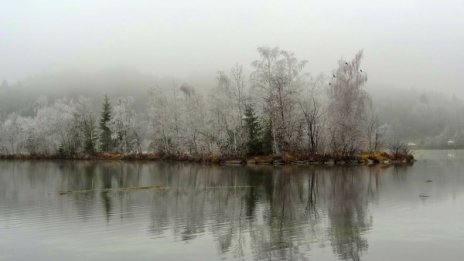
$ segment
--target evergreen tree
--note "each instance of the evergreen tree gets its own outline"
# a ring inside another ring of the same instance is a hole
[[[248,137],[247,143],[246,144],[247,150],[247,154],[250,155],[255,155],[260,154],[262,153],[261,130],[261,129],[258,118],[255,114],[254,110],[252,106],[248,105],[245,109],[245,126],[247,131]]]
[[[271,120],[268,120],[263,123],[263,125],[264,127],[261,139],[261,149],[263,154],[268,155],[273,153],[273,141],[272,122]]]
[[[101,117],[100,120],[100,150],[104,152],[110,151],[112,148],[111,130],[108,125],[112,118],[111,111],[111,105],[108,96],[105,95],[104,101],[102,107]]]

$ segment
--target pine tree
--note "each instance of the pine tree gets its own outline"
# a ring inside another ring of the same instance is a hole
[[[255,114],[254,110],[252,106],[248,105],[245,109],[245,124],[248,136],[248,139],[246,144],[247,150],[247,154],[250,155],[256,155],[262,153],[261,130],[260,124],[259,123],[258,118]]]
[[[273,141],[274,143],[272,128],[272,122],[271,120],[267,120],[262,123],[264,127],[265,128],[261,131],[263,132],[261,138],[261,145],[262,153],[266,155],[272,154],[273,152]]]
[[[104,101],[102,107],[101,117],[100,120],[100,150],[104,152],[109,152],[112,148],[111,130],[108,126],[108,124],[111,120],[112,117],[111,112],[111,105],[108,96],[105,95]]]

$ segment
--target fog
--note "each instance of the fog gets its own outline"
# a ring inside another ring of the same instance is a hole
[[[80,136],[81,147],[72,148],[72,152],[84,151],[85,135],[93,137],[105,127],[96,128],[103,99],[106,94],[115,107],[112,111],[127,123],[137,140],[137,150],[145,150],[154,146],[163,152],[221,154],[246,153],[244,147],[249,140],[236,140],[246,132],[244,111],[250,107],[258,116],[261,128],[273,133],[272,148],[267,148],[274,154],[284,151],[337,151],[341,145],[349,155],[352,151],[371,150],[373,130],[384,138],[383,145],[398,140],[428,148],[464,147],[464,121],[458,117],[464,113],[463,69],[464,65],[462,47],[464,36],[463,2],[455,0],[437,1],[395,0],[384,3],[360,0],[352,1],[189,1],[3,1],[0,8],[0,119],[3,123],[1,130],[12,135],[3,141],[3,153],[39,151],[54,153],[63,147],[65,142],[76,144],[68,135]],[[63,141],[47,144],[30,144],[48,136],[54,141],[50,134],[64,136]],[[72,133],[73,128],[88,120],[89,132]],[[322,144],[300,145],[303,133],[307,133],[307,141],[319,138]],[[349,140],[338,127],[351,125],[352,136]],[[274,61],[272,74],[264,71],[267,57]],[[345,104],[354,110],[343,116]],[[203,143],[197,146],[198,132],[203,136]],[[118,148],[123,152],[133,152],[133,148]],[[348,89],[351,99],[343,97]],[[274,46],[280,48],[273,57]],[[231,68],[241,69],[237,75]],[[310,126],[318,126],[313,134]],[[92,151],[98,150],[99,140]]]
[[[223,70],[238,62],[246,66],[254,59],[256,47],[264,45],[277,46],[295,52],[299,58],[309,60],[307,68],[311,73],[330,72],[339,58],[350,58],[358,49],[364,49],[365,56],[364,67],[369,73],[369,86],[439,89],[451,92],[461,92],[463,77],[464,61],[461,50],[464,36],[462,14],[464,10],[464,2],[457,0],[433,1],[405,0],[379,1],[358,0],[354,1],[331,0],[327,1],[215,1],[113,1],[16,1],[4,0],[0,9],[0,78],[11,83],[39,73],[59,72],[64,70],[95,71],[111,68],[128,68],[159,76],[175,76],[185,79],[214,77],[217,70]]]

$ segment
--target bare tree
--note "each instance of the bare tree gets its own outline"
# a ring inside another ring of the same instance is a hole
[[[140,141],[138,133],[136,126],[136,113],[133,108],[134,99],[131,97],[119,97],[116,102],[112,109],[112,118],[108,124],[111,130],[112,134],[112,139],[116,141],[116,146],[120,152],[125,153],[140,152]]]
[[[368,95],[362,87],[363,87],[367,80],[367,76],[360,67],[363,54],[360,50],[353,60],[349,62],[342,60],[339,61],[339,67],[334,71],[329,90],[329,105],[328,109],[329,123],[330,141],[333,153],[343,156],[348,156],[352,155],[362,147],[363,128],[363,120],[365,119],[366,107],[366,103],[369,99]]]
[[[180,88],[183,95],[183,108],[182,112],[183,120],[183,125],[182,127],[185,132],[185,146],[189,154],[196,155],[208,154],[213,152],[214,135],[211,134],[212,130],[208,126],[209,120],[205,111],[205,104],[203,100],[203,96],[196,91],[193,87],[187,84],[183,84]]]
[[[272,138],[273,142],[273,154],[279,154],[283,151],[288,151],[290,148],[290,140],[297,140],[292,138],[292,134],[298,133],[295,130],[299,127],[297,122],[292,118],[297,96],[300,91],[301,81],[302,76],[301,73],[307,61],[299,61],[293,53],[281,50],[278,48],[259,47],[258,51],[260,58],[252,63],[255,69],[251,76],[252,83],[254,88],[260,91],[260,94],[264,103],[264,110],[271,125]]]
[[[209,104],[212,121],[212,127],[215,139],[223,154],[229,154],[240,155],[244,153],[244,146],[245,140],[243,119],[244,115],[245,97],[244,93],[245,86],[242,66],[235,65],[228,74],[222,71],[218,72],[217,81],[217,86],[212,89],[209,97],[211,101]]]
[[[379,120],[377,114],[371,109],[367,116],[366,124],[367,124],[366,136],[367,140],[367,148],[370,153],[377,151],[381,148],[382,144],[382,138],[383,134],[381,129],[379,125]]]
[[[406,144],[398,139],[394,139],[389,145],[389,149],[395,158],[399,158],[403,156],[411,155],[411,151],[407,144]]]
[[[79,97],[75,105],[76,109],[74,111],[74,124],[75,128],[79,130],[75,142],[77,150],[82,149],[84,153],[92,154],[96,152],[97,142],[98,136],[97,132],[95,116],[93,112],[92,103],[90,99],[83,97]]]
[[[151,96],[148,105],[148,114],[149,122],[153,137],[152,143],[151,144],[153,148],[158,150],[164,153],[171,154],[176,150],[175,142],[179,141],[174,141],[172,136],[176,134],[176,131],[173,127],[173,122],[171,117],[175,117],[171,110],[173,106],[169,106],[175,101],[169,97],[166,93],[166,91],[160,88],[155,88],[151,90],[150,95]]]
[[[325,81],[323,76],[321,75],[314,79],[310,79],[306,85],[307,88],[302,97],[298,102],[300,107],[303,114],[303,118],[306,126],[305,130],[308,140],[308,150],[310,154],[314,154],[318,152],[320,143],[320,137],[323,126],[324,107],[322,109],[322,105],[318,98],[319,92],[320,92]]]

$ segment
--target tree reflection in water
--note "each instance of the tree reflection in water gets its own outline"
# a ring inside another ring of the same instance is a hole
[[[143,165],[137,164],[89,164],[78,169],[65,170],[68,174],[69,190],[93,190],[88,193],[76,193],[76,203],[81,213],[89,208],[98,186],[104,189],[116,187],[134,187],[154,184],[161,187],[147,192],[118,192],[115,198],[111,192],[102,191],[101,195],[107,222],[112,214],[112,200],[118,201],[121,206],[131,207],[130,201],[138,202],[141,198],[130,199],[138,194],[149,194],[151,224],[148,229],[153,234],[159,236],[171,230],[177,239],[188,241],[209,232],[216,240],[221,254],[229,253],[234,257],[244,257],[246,247],[250,249],[255,259],[303,259],[308,251],[318,243],[329,241],[335,253],[343,260],[360,260],[360,254],[368,248],[367,240],[363,238],[363,233],[369,229],[372,223],[367,213],[367,201],[366,192],[372,196],[371,184],[357,168],[303,168],[287,166],[282,168],[266,167],[206,167],[198,165],[188,165],[159,163]],[[328,217],[329,227],[325,228],[321,221],[321,215]],[[139,177],[143,167],[148,180],[143,182]]]
[[[356,171],[352,168],[339,168],[330,176],[332,189],[328,196],[329,200],[328,205],[328,215],[330,224],[329,233],[331,244],[334,252],[338,254],[341,259],[346,260],[360,260],[360,254],[368,248],[368,241],[362,236],[364,232],[368,230],[372,224],[371,219],[367,217],[367,197],[362,196],[366,189],[366,182],[363,180],[365,176]]]
[[[140,163],[65,162],[60,164],[59,168],[52,164],[40,166],[42,171],[56,174],[43,182],[57,181],[57,190],[77,192],[69,195],[80,217],[85,220],[94,217],[94,212],[101,208],[105,223],[148,220],[147,233],[154,238],[172,236],[175,241],[193,241],[206,235],[214,238],[219,254],[226,257],[262,259],[307,259],[312,249],[324,247],[329,244],[334,252],[341,260],[360,260],[363,252],[367,251],[368,243],[365,234],[372,226],[372,218],[369,212],[369,203],[376,200],[380,185],[379,173],[383,170],[378,167],[336,167],[314,166],[301,167],[293,166],[278,167],[266,166],[203,166],[196,164]],[[157,186],[150,189],[119,190],[121,188],[133,188],[145,186]],[[37,182],[33,174],[28,174],[29,183]]]

